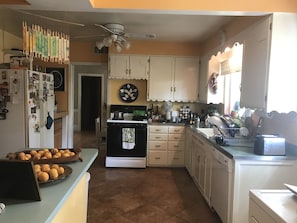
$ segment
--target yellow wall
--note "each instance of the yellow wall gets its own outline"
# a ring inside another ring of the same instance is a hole
[[[251,16],[247,17],[238,17],[220,29],[224,31],[226,40],[227,41],[257,21],[263,17],[256,16],[254,17]],[[201,50],[200,48],[201,55],[205,55],[207,53],[211,50],[219,46],[219,30],[216,30],[207,40],[201,43]]]
[[[144,105],[148,102],[146,101],[147,93],[147,85],[146,80],[109,80],[109,96],[108,100],[109,104],[123,104],[128,105],[126,104],[133,105]],[[134,102],[128,103],[122,101],[119,96],[119,89],[120,89],[122,85],[127,84],[127,83],[134,84],[138,89],[139,93],[138,97]]]
[[[111,1],[109,0],[90,0],[91,4],[96,8],[121,9],[132,9],[155,10],[179,10],[202,11],[240,11],[238,12],[247,11],[251,11],[257,12],[261,11],[266,12],[297,12],[297,7],[296,0],[250,0],[246,1],[232,0],[213,0],[209,1],[203,0],[159,0],[142,1],[136,0],[115,0]]]
[[[155,40],[143,41],[135,40],[131,40],[131,48],[128,50],[124,50],[120,53],[125,54],[137,54],[158,55],[177,55],[194,56],[198,56],[200,53],[200,47],[198,43],[188,43],[168,42],[164,42]],[[109,52],[112,53],[116,53],[115,48],[111,47]]]
[[[131,40],[131,48],[128,50],[123,50],[120,54],[135,54],[158,55],[177,55],[194,56],[198,56],[200,53],[200,46],[196,43],[184,43],[168,42],[164,42],[153,40],[149,41]],[[107,54],[94,54],[95,42],[95,41],[73,42],[71,40],[70,46],[71,50],[70,51],[70,62],[107,62],[108,59]],[[113,47],[110,47],[109,50],[110,53],[117,53]]]
[[[107,62],[108,59],[107,54],[96,54],[95,51],[95,41],[85,41],[81,42],[77,41],[71,41],[70,44],[70,60],[72,63],[75,62],[96,62],[94,63],[103,62]]]

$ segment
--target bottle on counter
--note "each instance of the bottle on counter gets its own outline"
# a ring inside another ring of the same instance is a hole
[[[201,127],[200,126],[200,120],[199,116],[197,116],[195,121],[196,127],[197,128]]]

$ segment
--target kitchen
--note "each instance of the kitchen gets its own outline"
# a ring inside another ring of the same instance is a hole
[[[163,52],[159,52],[159,54],[168,54],[171,55],[175,53],[177,53],[172,49],[176,49],[176,44],[175,44],[170,47],[170,44],[162,44]],[[131,53],[132,54],[134,49],[135,49],[134,53],[143,54],[143,50],[142,52],[135,52],[136,50],[137,43],[132,45],[134,46],[134,47],[130,49],[129,54]],[[188,46],[188,47],[183,46],[183,47],[180,52],[179,53],[179,54],[183,54],[181,51],[184,50],[186,51],[187,49],[189,52],[194,52],[189,50],[193,48],[192,46]],[[154,55],[156,54],[149,51],[150,50],[152,51],[154,48],[148,46],[147,52],[149,54]],[[111,102],[108,104],[117,104],[117,101],[113,101],[112,100],[108,101]],[[94,47],[87,44],[82,44],[79,46],[90,46],[90,48],[92,48]],[[294,137],[291,136],[290,139],[291,140],[294,142]],[[192,56],[191,53],[187,53],[187,56]],[[163,48],[166,46],[168,46],[168,49],[165,49]],[[107,95],[111,95],[111,92],[108,92]],[[144,98],[145,103],[146,102],[146,98]],[[282,130],[287,131],[285,128]],[[195,56],[196,56],[195,53],[193,53],[194,55]],[[165,53],[165,50],[168,51]],[[77,60],[80,61],[82,60]],[[294,133],[294,128],[293,131]],[[112,92],[114,92],[113,90]],[[117,100],[116,98],[115,100]],[[90,51],[91,53],[91,50]],[[175,52],[172,52],[173,51]],[[197,52],[196,53],[197,55]],[[97,58],[96,59],[97,61]],[[120,83],[119,84],[120,86]]]

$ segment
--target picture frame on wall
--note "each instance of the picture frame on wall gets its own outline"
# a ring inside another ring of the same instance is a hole
[[[46,67],[45,69],[46,73],[50,73],[53,74],[54,78],[54,90],[57,91],[65,91],[65,68],[61,67],[57,68],[58,67]]]

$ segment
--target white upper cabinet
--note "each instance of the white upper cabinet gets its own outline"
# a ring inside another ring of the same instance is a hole
[[[199,82],[198,84],[199,75],[198,71],[199,67],[199,62],[198,58],[188,57],[176,57],[175,59],[174,80],[174,93],[173,97],[175,101],[197,101],[198,99],[198,88]]]
[[[150,58],[150,71],[148,85],[148,100],[158,101],[169,100],[173,98],[173,88],[172,90],[173,82],[172,80],[173,76],[173,67],[174,61],[172,57],[152,56]]]
[[[198,97],[198,74],[199,62],[198,58],[192,57],[185,57],[155,56],[151,56],[150,59],[150,70],[148,86],[148,100],[163,101],[197,101]]]
[[[265,100],[267,89],[268,62],[270,42],[270,25],[271,21],[270,18],[265,18],[265,19],[256,24],[249,28],[249,30],[246,34],[243,46],[242,80],[241,89],[241,97],[240,101],[241,107],[256,108],[265,108]]]
[[[149,67],[149,56],[141,55],[115,55],[111,54],[113,55],[109,55],[109,78],[122,79],[148,79]]]
[[[297,38],[297,13],[276,13],[267,17],[251,27],[247,30],[244,44],[243,57],[242,76],[241,107],[261,108],[269,112],[274,110],[280,112],[284,112],[297,111],[297,101],[291,98],[297,94],[296,81],[297,83],[296,66]]]

